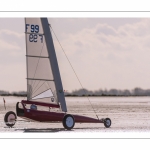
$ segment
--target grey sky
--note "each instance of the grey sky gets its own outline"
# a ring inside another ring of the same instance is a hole
[[[84,87],[91,90],[116,88],[119,89],[132,89],[135,87],[140,87],[145,89],[150,88],[150,58],[149,60],[150,52],[150,19],[142,18],[144,19],[136,18],[79,18],[74,19],[70,18],[50,18],[49,22],[52,26],[62,46],[69,58]],[[26,90],[26,64],[25,53],[24,20],[23,18],[0,18],[0,68],[1,72],[0,77],[0,90],[17,91]],[[64,89],[69,91],[80,88],[80,86],[58,43],[53,35],[54,42],[60,68]]]

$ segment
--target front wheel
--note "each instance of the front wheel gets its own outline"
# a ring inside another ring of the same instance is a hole
[[[72,115],[68,114],[64,116],[63,121],[63,125],[65,129],[70,130],[74,127],[75,123],[74,117]]]
[[[15,125],[16,119],[17,118],[15,113],[12,111],[10,111],[6,113],[4,119],[5,124],[9,127],[11,127]]]
[[[104,125],[107,129],[108,128],[111,126],[111,120],[108,118],[107,117],[104,121]]]

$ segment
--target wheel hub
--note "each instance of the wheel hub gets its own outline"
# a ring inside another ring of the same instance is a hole
[[[10,123],[14,123],[15,121],[15,116],[12,114],[11,113],[8,117],[8,122]]]
[[[73,125],[73,118],[72,117],[68,117],[66,120],[66,124],[69,128],[70,127]]]
[[[109,126],[110,126],[110,122],[111,124],[110,120],[106,120],[106,125]]]

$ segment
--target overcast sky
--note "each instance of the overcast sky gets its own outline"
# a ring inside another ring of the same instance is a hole
[[[49,22],[54,30],[59,40],[78,76],[84,88],[91,90],[106,89],[116,88],[117,89],[128,89],[130,90],[136,87],[140,87],[144,89],[150,89],[150,19],[144,18],[84,18],[76,19],[66,18],[49,18]],[[25,27],[23,18],[0,18],[0,86],[0,90],[15,91],[19,91],[26,90],[26,63],[25,37],[24,32]],[[53,34],[54,43],[58,60],[62,80],[64,89],[70,91],[81,88],[63,52],[56,39]]]

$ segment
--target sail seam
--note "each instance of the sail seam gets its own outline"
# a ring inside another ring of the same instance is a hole
[[[53,80],[45,79],[41,79],[31,78],[25,78],[28,80],[37,80],[50,81],[55,81]]]
[[[26,55],[26,57],[31,57],[44,58],[50,58],[47,56],[38,56],[30,55]]]
[[[33,34],[40,35],[44,35],[44,33],[35,33],[29,32],[25,32],[25,34]]]

